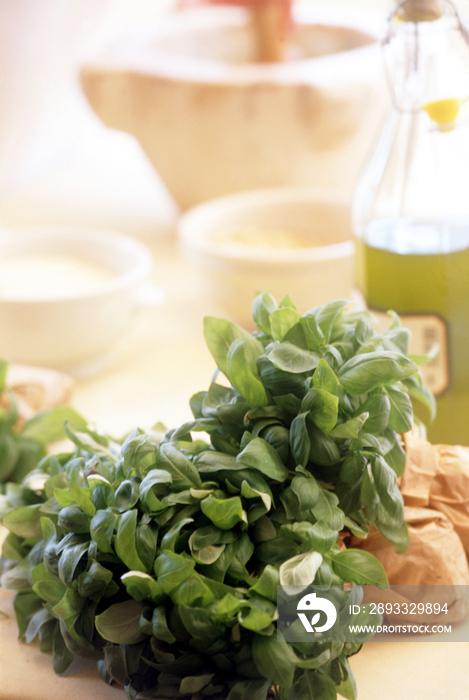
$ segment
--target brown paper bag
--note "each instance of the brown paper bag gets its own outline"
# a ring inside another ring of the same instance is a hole
[[[393,591],[367,591],[367,602],[394,602],[398,599],[409,603],[439,603],[441,607],[447,605],[448,613],[443,616],[446,624],[461,621],[469,614],[469,600],[466,589],[459,586],[465,585],[469,586],[469,569],[467,557],[459,537],[448,518],[440,512],[428,508],[405,506],[405,518],[409,528],[410,544],[405,553],[397,553],[391,544],[376,530],[372,531],[365,541],[354,539],[350,546],[362,548],[374,554],[383,565],[390,584],[402,586],[397,597]],[[386,615],[387,621],[416,622],[416,615]],[[418,623],[441,622],[441,617],[430,615],[418,615]],[[413,589],[406,598],[405,586],[409,586]]]
[[[461,541],[468,557],[469,557],[469,447],[438,445],[434,448],[437,459],[437,468],[430,485],[429,502],[430,507],[444,513],[451,522]]]
[[[405,518],[409,528],[410,544],[405,553],[397,553],[392,545],[375,529],[363,541],[353,537],[348,545],[366,550],[374,554],[384,567],[391,585],[469,585],[469,567],[466,555],[460,539],[448,518],[441,512],[427,508],[405,506]]]
[[[390,585],[422,586],[421,602],[427,602],[425,596],[433,596],[436,589],[424,588],[439,585],[447,586],[444,591],[450,612],[445,622],[454,622],[465,618],[469,611],[469,602],[466,598],[464,589],[451,588],[455,586],[469,585],[469,448],[439,445],[435,446],[422,438],[417,428],[403,436],[407,458],[405,471],[399,482],[405,505],[405,519],[409,527],[410,544],[406,552],[399,554],[383,536],[374,529],[364,541],[354,537],[346,544],[372,552],[384,566]],[[377,593],[380,599],[387,593]]]

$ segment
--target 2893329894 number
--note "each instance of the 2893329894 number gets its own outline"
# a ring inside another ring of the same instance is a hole
[[[369,603],[369,614],[392,615],[433,615],[448,614],[448,604],[433,603],[429,602],[425,603],[404,602],[400,603],[395,602],[381,603]]]

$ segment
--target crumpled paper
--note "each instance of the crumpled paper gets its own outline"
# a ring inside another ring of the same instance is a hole
[[[409,527],[410,545],[404,553],[397,553],[391,544],[375,529],[363,541],[353,536],[346,545],[364,549],[374,554],[383,565],[391,585],[421,586],[420,602],[427,602],[434,593],[430,586],[445,585],[446,601],[452,613],[446,618],[446,622],[461,620],[469,614],[469,602],[463,589],[456,587],[469,584],[469,448],[459,446],[433,445],[423,438],[417,428],[403,435],[407,457],[405,472],[398,482],[405,504],[405,519]]]

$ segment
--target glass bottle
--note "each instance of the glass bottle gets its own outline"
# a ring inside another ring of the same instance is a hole
[[[437,342],[439,349],[437,357],[422,369],[425,381],[437,400],[437,418],[428,428],[428,438],[434,443],[469,445],[469,45],[466,30],[453,4],[445,0],[404,0],[396,4],[389,19],[387,35],[383,43],[384,64],[391,92],[391,106],[375,145],[365,165],[355,191],[353,210],[353,225],[356,243],[356,281],[367,306],[378,313],[393,309],[412,333],[411,352],[424,355]]]

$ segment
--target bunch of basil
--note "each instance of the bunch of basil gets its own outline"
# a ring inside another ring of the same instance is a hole
[[[19,414],[13,392],[8,392],[6,385],[6,379],[8,364],[6,360],[0,358],[0,397],[6,397],[5,406],[0,405],[0,494],[5,494],[6,484],[11,481],[21,482],[28,472],[32,470],[45,455],[47,446],[53,443],[65,438],[64,421],[71,420],[75,423],[84,423],[83,419],[70,407],[60,406],[42,411],[26,422],[18,429]]]
[[[277,585],[387,584],[381,564],[368,552],[338,546],[339,533],[345,530],[365,538],[371,524],[402,550],[408,544],[402,498],[395,482],[406,461],[399,434],[412,427],[412,408],[409,393],[432,406],[415,363],[407,356],[408,336],[396,317],[385,335],[375,334],[368,314],[346,312],[346,302],[335,302],[300,315],[288,297],[279,304],[266,292],[255,299],[252,315],[259,331],[252,335],[229,321],[207,317],[204,336],[224,379],[190,398],[194,420],[166,433],[134,431],[120,444],[89,429],[66,429],[76,448],[72,453],[46,457],[21,485],[11,485],[2,522],[9,532],[3,547],[2,586],[18,591],[14,602],[20,637],[28,642],[38,637],[43,650],[53,650],[53,668],[61,674],[75,657],[96,660],[103,680],[124,684],[129,698],[190,698],[194,700],[265,700],[268,696],[291,700],[334,700],[338,693],[352,700],[356,692],[348,659],[362,644],[320,639],[295,644],[283,641],[277,629]],[[196,432],[205,434],[204,439],[193,439]]]

